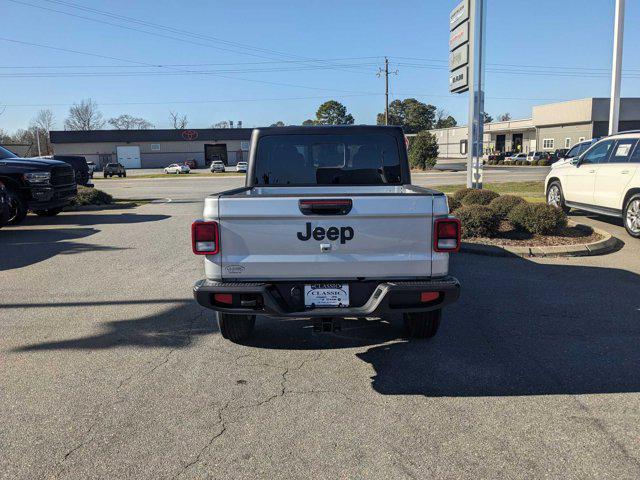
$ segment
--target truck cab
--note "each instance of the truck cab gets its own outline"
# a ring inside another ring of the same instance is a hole
[[[256,316],[330,318],[361,317],[382,317],[396,313],[403,314],[409,335],[419,337],[433,336],[438,328],[442,308],[459,297],[459,282],[448,275],[449,254],[458,251],[460,240],[460,223],[450,216],[446,196],[439,192],[411,185],[410,173],[403,131],[396,127],[340,126],[336,127],[292,127],[255,129],[253,133],[245,187],[211,195],[205,199],[203,218],[192,224],[193,253],[204,256],[205,278],[194,286],[194,295],[199,304],[216,311],[222,335],[234,341],[244,340],[252,334]]]

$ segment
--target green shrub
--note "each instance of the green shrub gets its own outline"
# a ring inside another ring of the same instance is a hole
[[[530,165],[533,166],[537,166],[539,164],[539,160],[535,160],[535,159],[531,161]]]
[[[448,203],[449,207],[449,211],[452,212],[456,210],[461,207],[461,202],[454,197],[455,196],[447,195]]]
[[[418,168],[423,170],[432,168],[435,166],[439,152],[438,145],[436,137],[427,130],[424,130],[417,133],[417,134],[412,140],[409,147],[409,160],[412,168]]]
[[[541,203],[531,204],[533,203],[524,203],[515,207],[508,215],[508,220],[517,228],[533,234],[548,235],[556,232],[567,225],[567,217],[562,211],[552,206]]]
[[[506,162],[502,159],[500,160],[498,160],[497,164],[500,165],[504,165],[505,163]]]
[[[524,160],[518,160],[517,163],[517,165],[522,166],[526,165],[528,163]]]
[[[78,186],[78,195],[73,199],[72,205],[80,206],[85,205],[108,205],[113,203],[113,197],[106,192],[93,188],[89,188],[82,186]]]
[[[504,195],[493,199],[489,205],[498,215],[502,219],[506,219],[511,211],[517,206],[526,202],[523,198],[517,196],[511,195]]]
[[[489,190],[473,190],[465,195],[461,201],[462,205],[489,205],[494,199],[499,197],[499,194],[493,191]]]
[[[550,165],[550,161],[547,159],[541,159],[538,161],[538,165],[541,166],[546,166]]]
[[[492,208],[484,205],[464,205],[456,210],[455,215],[460,219],[462,226],[462,238],[481,237],[492,237],[496,235],[500,225],[500,218]]]
[[[469,188],[464,188],[454,192],[453,196],[458,202],[462,202],[465,196],[471,192],[475,191],[475,189]]]

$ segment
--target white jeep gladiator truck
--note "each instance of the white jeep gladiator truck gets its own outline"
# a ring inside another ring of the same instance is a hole
[[[405,138],[401,128],[372,126],[318,127],[259,128],[253,131],[245,187],[210,195],[204,201],[204,218],[192,223],[192,247],[195,254],[204,256],[205,278],[194,285],[194,297],[200,305],[216,311],[221,334],[232,341],[244,341],[253,333],[256,315],[276,317],[319,318],[328,321],[350,317],[381,317],[402,313],[407,334],[413,337],[432,337],[438,329],[443,307],[458,299],[460,283],[448,274],[450,253],[458,251],[460,244],[460,222],[449,215],[447,197],[439,192],[411,185]]]

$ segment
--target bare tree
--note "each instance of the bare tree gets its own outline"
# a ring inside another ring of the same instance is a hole
[[[502,121],[502,122],[506,121],[510,121],[512,118],[510,113],[508,112],[498,115],[498,121]]]
[[[186,128],[188,124],[188,120],[186,114],[182,115],[176,112],[170,111],[170,116],[173,126],[174,129],[182,129]]]
[[[38,136],[41,148],[40,150],[42,154],[52,154],[53,152],[50,140],[50,132],[53,128],[54,124],[54,116],[50,109],[41,109],[38,113],[31,121],[30,126],[30,130],[34,131],[34,135]]]
[[[117,117],[112,118],[108,120],[108,123],[118,130],[150,129],[154,127],[154,125],[148,121],[142,118],[132,116],[127,114],[124,114]]]
[[[69,115],[65,121],[64,124],[66,130],[73,130],[88,131],[101,129],[105,124],[102,113],[98,109],[98,105],[91,99],[81,100],[80,104],[74,104],[69,111]]]
[[[212,128],[219,129],[226,128],[230,128],[230,123],[227,121],[221,121],[217,123],[216,122],[213,126],[212,124]]]

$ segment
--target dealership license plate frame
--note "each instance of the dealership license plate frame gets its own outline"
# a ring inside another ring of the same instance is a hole
[[[308,284],[304,286],[304,297],[305,307],[312,308],[341,308],[349,306],[349,284],[342,284],[321,283],[317,284]]]

